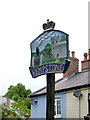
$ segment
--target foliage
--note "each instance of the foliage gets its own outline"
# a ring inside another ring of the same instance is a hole
[[[29,96],[31,92],[31,90],[29,89],[26,90],[24,85],[23,85],[20,83],[19,82],[16,86],[10,85],[9,89],[8,87],[8,92],[3,96],[6,97],[7,97],[16,101],[19,99],[23,99],[27,98],[28,94]]]
[[[16,102],[13,102],[12,105],[13,111],[17,113],[19,116],[20,117],[24,117],[22,116],[26,117],[30,116],[30,109],[27,109],[29,108],[25,105],[25,101],[20,99]]]
[[[43,57],[42,64],[48,64],[50,60],[51,61],[54,59],[53,56],[51,49],[51,44],[48,43],[45,47],[45,49],[43,51]]]
[[[12,109],[8,111],[9,110],[5,108],[5,114],[3,114],[3,117],[7,116],[8,118],[8,116],[10,117],[12,116],[8,113],[11,112],[12,113],[13,112],[18,115],[16,116],[19,117],[17,116],[22,117],[29,117],[30,115],[30,107],[29,103],[30,99],[29,94],[30,96],[31,90],[29,89],[25,89],[25,86],[20,83],[19,82],[16,86],[10,85],[9,89],[8,87],[8,92],[3,96],[9,98],[15,101],[15,102],[12,103]]]
[[[29,105],[30,99],[30,97],[28,95],[27,98],[24,99],[24,105],[26,105],[29,110],[30,108],[30,103]]]
[[[66,40],[66,36],[64,35],[62,35],[60,42],[62,42]]]
[[[3,103],[2,106],[2,118],[17,118],[17,114],[11,109],[7,107],[5,103]]]

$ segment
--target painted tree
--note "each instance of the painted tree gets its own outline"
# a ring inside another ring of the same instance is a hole
[[[66,40],[66,36],[64,35],[62,35],[61,38],[60,42],[62,42]]]

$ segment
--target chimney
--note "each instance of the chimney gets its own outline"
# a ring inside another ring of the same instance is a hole
[[[72,53],[72,58],[75,58],[75,52],[74,51],[70,52]]]
[[[89,48],[88,53],[88,55],[87,54],[87,53],[84,53],[84,59],[85,60],[81,61],[81,69],[82,71],[90,69],[90,50]],[[87,60],[87,56],[89,57],[88,58]]]
[[[87,53],[84,53],[84,61],[88,60],[87,59]]]
[[[72,57],[69,57],[70,63],[68,70],[63,74],[64,79],[66,77],[68,77],[74,73],[79,71],[79,61],[76,57],[75,59],[75,52],[74,51],[70,52],[72,53]]]
[[[10,107],[10,100],[11,99],[7,98],[7,106]]]

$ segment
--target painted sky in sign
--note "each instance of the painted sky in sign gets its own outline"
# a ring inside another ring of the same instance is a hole
[[[61,32],[58,32],[58,31],[49,31],[49,32],[46,32],[39,37],[36,38],[34,41],[32,41],[32,43],[31,43],[31,50],[32,50],[32,52],[36,52],[36,47],[37,47],[37,41],[40,42],[39,49],[40,51],[42,51],[48,43],[51,44],[51,38],[55,36],[59,36],[59,41],[60,41],[62,35],[65,35],[64,33]],[[41,42],[40,41],[41,41]]]

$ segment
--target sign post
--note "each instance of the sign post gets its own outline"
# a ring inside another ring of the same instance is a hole
[[[43,24],[43,26],[44,32],[37,37],[37,38],[32,41],[30,45],[31,51],[31,61],[29,69],[31,74],[33,78],[38,77],[38,76],[46,74],[47,76],[47,96],[46,115],[46,119],[49,120],[54,120],[54,103],[55,85],[55,73],[65,73],[67,70],[69,66],[70,62],[68,60],[69,53],[68,40],[68,34],[65,33],[61,31],[57,30],[53,30],[55,25],[56,24],[52,21],[47,20],[47,23]]]
[[[55,87],[55,73],[50,73],[48,74],[47,75],[47,96],[46,100],[47,98],[46,111],[46,120],[54,120],[54,101]]]

